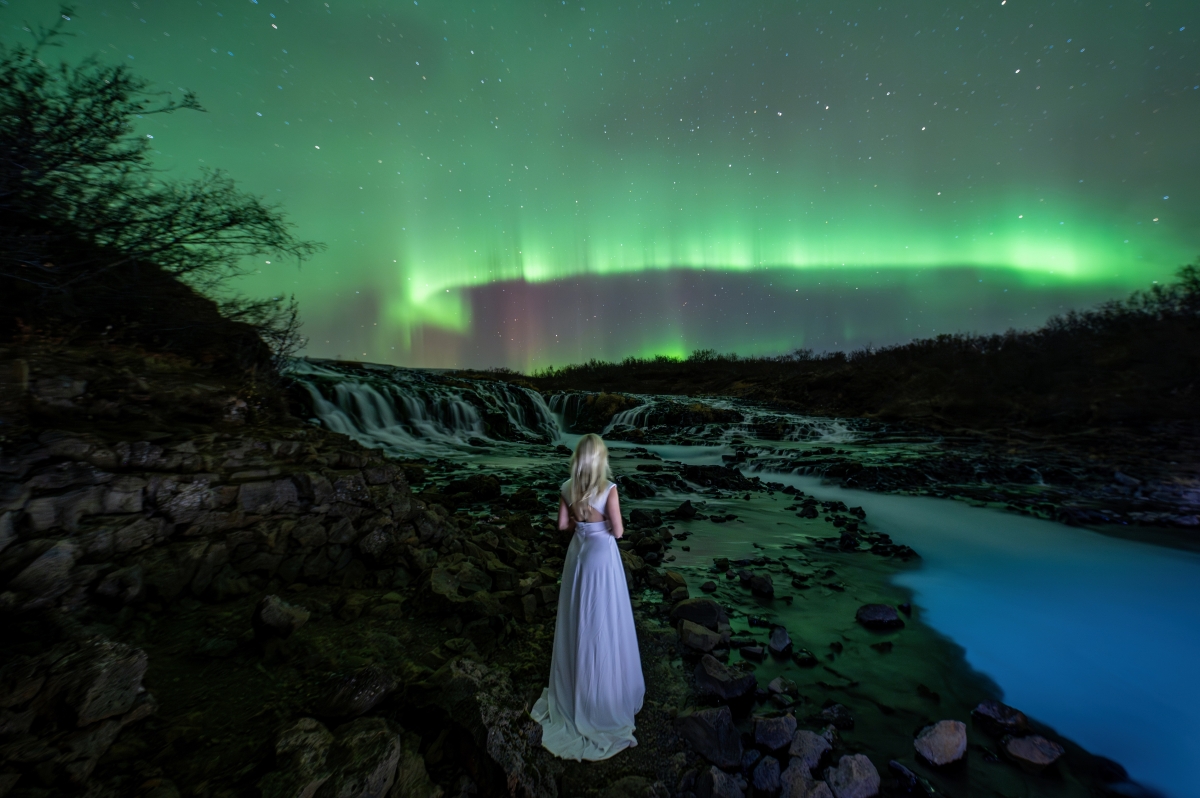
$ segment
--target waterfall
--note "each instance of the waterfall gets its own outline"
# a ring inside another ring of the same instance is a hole
[[[549,443],[559,436],[559,427],[553,413],[537,391],[494,380],[463,379],[452,374],[369,364],[356,365],[298,358],[287,369],[288,376],[307,393],[315,420],[334,432],[344,433],[367,446],[407,452],[458,450],[500,441]]]

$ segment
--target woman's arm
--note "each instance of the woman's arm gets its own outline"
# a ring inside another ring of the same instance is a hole
[[[561,531],[574,531],[575,525],[575,521],[571,516],[565,500],[560,497],[560,503],[558,511],[558,529]]]
[[[621,514],[619,499],[616,486],[609,491],[606,502],[606,514],[610,522],[613,534],[615,538],[620,539],[623,535],[623,520]]]

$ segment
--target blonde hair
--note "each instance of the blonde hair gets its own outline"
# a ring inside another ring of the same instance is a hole
[[[568,494],[568,504],[576,519],[586,521],[588,517],[587,510],[591,499],[599,495],[601,491],[611,479],[607,448],[600,436],[589,433],[581,437],[570,460],[570,470],[571,476]]]

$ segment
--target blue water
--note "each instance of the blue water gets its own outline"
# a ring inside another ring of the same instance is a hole
[[[1200,754],[1200,554],[1172,550],[1017,515],[944,500],[851,491],[823,484],[815,478],[771,475],[823,500],[836,499],[866,509],[870,526],[919,551],[922,567],[902,573],[896,581],[912,590],[921,619],[964,647],[969,665],[991,677],[1003,689],[1005,701],[1094,752],[1124,764],[1132,779],[1175,798],[1200,796],[1197,774]]]

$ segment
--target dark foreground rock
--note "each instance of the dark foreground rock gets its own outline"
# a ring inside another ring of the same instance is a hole
[[[681,736],[699,753],[707,759],[722,768],[733,768],[741,763],[743,751],[741,736],[734,724],[731,711],[727,705],[715,708],[691,710],[680,715],[676,721],[676,726]]]

